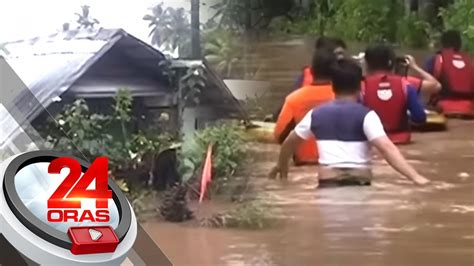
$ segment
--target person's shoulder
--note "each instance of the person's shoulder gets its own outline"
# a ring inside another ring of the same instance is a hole
[[[325,84],[323,85],[317,85],[313,86],[313,89],[317,91],[317,93],[311,93],[315,95],[313,96],[318,96],[318,98],[325,99],[329,99],[327,98],[333,99],[335,96],[333,86],[332,84]]]
[[[309,99],[332,98],[333,94],[332,86],[328,86],[324,85],[318,86],[311,85],[309,86],[303,86],[289,94],[286,98],[286,101],[293,102],[300,102],[300,101]]]
[[[311,109],[311,112],[315,114],[318,113],[325,112],[332,109],[333,107],[333,101],[330,101],[323,103]]]
[[[286,96],[285,101],[289,103],[295,102],[296,101],[300,101],[304,96],[304,95],[308,93],[306,92],[305,91],[306,86],[303,86],[292,92],[288,95]]]
[[[355,111],[359,112],[365,115],[373,110],[370,109],[370,108],[358,102],[354,102],[352,105],[352,109]]]
[[[345,109],[345,113],[349,113],[349,116],[356,119],[364,119],[368,113],[373,112],[373,110],[366,106],[358,102],[352,102],[354,103],[346,104]]]
[[[361,103],[355,102],[339,104],[335,101],[334,100],[326,103],[324,103],[319,106],[314,108],[313,111],[319,112],[323,112],[333,110],[345,110],[346,112],[350,112],[356,114],[360,114],[364,115],[371,111],[371,109]]]

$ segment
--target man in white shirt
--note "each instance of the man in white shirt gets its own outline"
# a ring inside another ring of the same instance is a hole
[[[332,80],[334,91],[337,99],[310,111],[291,133],[282,145],[278,163],[271,171],[270,178],[275,178],[279,174],[282,179],[287,179],[288,171],[288,162],[298,144],[312,136],[316,137],[319,154],[319,183],[333,183],[341,185],[364,184],[370,184],[371,174],[370,164],[371,160],[370,147],[375,146],[390,165],[397,171],[417,184],[422,185],[429,183],[429,180],[418,174],[414,168],[409,165],[398,149],[387,136],[380,120],[376,113],[357,102],[359,96],[362,77],[362,70],[356,63],[349,60],[342,60],[334,67]],[[363,176],[366,180],[353,182],[349,181],[355,177]]]

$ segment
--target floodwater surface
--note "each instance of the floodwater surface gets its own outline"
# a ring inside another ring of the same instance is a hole
[[[374,167],[376,178],[371,187],[332,188],[315,190],[316,166],[291,169],[289,183],[266,179],[266,175],[276,159],[279,146],[267,144],[252,145],[259,153],[252,176],[280,210],[284,220],[278,227],[259,231],[196,228],[192,226],[159,222],[148,222],[143,226],[175,265],[336,265],[378,265],[408,266],[413,265],[474,266],[474,121],[453,121],[449,122],[449,132],[415,134],[413,144],[401,147],[404,154],[421,173],[434,181],[430,186],[417,187],[400,177],[384,161],[374,160]]]

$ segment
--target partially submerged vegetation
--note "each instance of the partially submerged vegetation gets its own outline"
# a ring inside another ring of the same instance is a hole
[[[277,216],[278,210],[269,203],[262,200],[255,200],[243,203],[237,206],[235,209],[228,211],[216,214],[208,218],[205,218],[200,221],[201,226],[217,228],[234,228],[255,230],[256,229],[265,229],[277,225]]]
[[[41,131],[46,137],[55,149],[74,152],[78,156],[91,160],[99,156],[106,156],[110,158],[109,167],[111,175],[128,198],[140,220],[160,216],[165,220],[173,222],[182,222],[195,218],[188,201],[196,199],[199,192],[202,167],[208,146],[212,144],[212,179],[208,194],[208,198],[240,203],[236,209],[204,219],[216,226],[225,227],[261,228],[271,225],[272,210],[267,203],[256,202],[249,177],[237,176],[238,170],[249,160],[246,141],[238,124],[232,123],[219,123],[196,132],[193,137],[184,142],[178,156],[179,172],[182,178],[182,182],[173,186],[163,193],[154,190],[149,184],[150,172],[154,171],[154,158],[180,139],[165,133],[131,132],[129,128],[134,119],[132,112],[133,99],[127,89],[121,89],[117,94],[110,112],[98,113],[91,112],[87,103],[83,100],[78,100],[66,106],[62,112]],[[60,124],[58,129],[56,120]]]

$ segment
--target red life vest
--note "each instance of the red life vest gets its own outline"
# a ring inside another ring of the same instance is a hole
[[[466,54],[449,49],[444,49],[436,56],[434,68],[434,75],[442,84],[441,98],[461,99],[468,100],[472,99],[474,94],[474,67],[471,58]]]
[[[303,70],[303,82],[302,87],[307,86],[311,86],[313,83],[314,79],[311,67],[309,66],[305,66]]]
[[[380,118],[386,132],[388,136],[394,143],[399,144],[410,142],[411,138],[408,115],[407,114],[407,103],[406,99],[407,95],[406,88],[407,82],[401,76],[390,74],[379,73],[365,77],[363,85],[362,98],[365,105],[377,113]]]
[[[442,84],[442,91],[435,98],[437,106],[441,108],[445,114],[461,114],[472,115],[474,94],[474,66],[469,55],[449,49],[444,49],[435,57],[434,71],[434,75]]]

